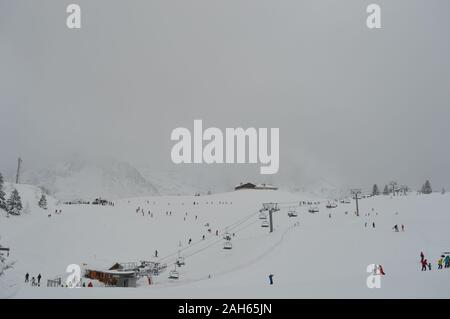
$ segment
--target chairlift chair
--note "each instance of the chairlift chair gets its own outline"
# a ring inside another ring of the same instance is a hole
[[[181,256],[180,255],[177,259],[176,263],[178,267],[185,265],[184,257]]]
[[[266,219],[267,219],[267,215],[263,212],[260,212],[259,217],[259,219],[263,219],[261,220]]]
[[[261,226],[262,227],[269,227],[269,224],[267,220],[263,220]]]
[[[296,211],[292,210],[290,211],[288,211],[288,217],[297,217],[298,216]]]
[[[176,269],[176,264],[174,270],[170,271],[169,274],[169,279],[177,279],[175,280],[179,279],[179,273]]]
[[[230,250],[232,249],[232,245],[231,241],[228,240],[224,242],[223,250],[224,249]]]

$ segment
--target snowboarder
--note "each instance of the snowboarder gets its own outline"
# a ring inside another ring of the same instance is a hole
[[[398,226],[399,225],[395,225],[393,228],[395,232],[398,232],[399,231]]]
[[[25,278],[25,283],[28,283],[29,281],[29,273],[26,273]]]
[[[92,282],[89,282],[88,287],[91,287],[89,288],[93,287],[93,286]]]
[[[40,273],[37,278],[37,284],[40,288],[40,281],[42,277]]]
[[[427,259],[423,258],[421,261],[422,268],[421,271],[426,271],[427,269],[428,262]]]
[[[273,276],[275,275],[271,274],[268,276],[269,280],[269,284],[272,285],[273,285]]]

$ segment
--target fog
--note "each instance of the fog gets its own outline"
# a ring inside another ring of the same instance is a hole
[[[162,171],[169,169],[179,170],[181,179],[187,171],[232,183],[247,179],[259,179],[280,184],[290,182],[301,184],[320,178],[344,187],[368,187],[374,183],[385,184],[392,179],[416,189],[428,178],[436,188],[450,186],[450,150],[448,146],[450,110],[450,1],[355,1],[243,0],[76,1],[0,1],[0,172],[13,172],[19,155],[27,167],[44,167],[51,162],[79,157],[87,159],[112,158]],[[202,119],[205,127],[232,128],[237,127],[280,128],[280,169],[276,175],[259,176],[259,164],[207,165],[176,165],[172,163],[170,133],[177,127],[193,128],[193,119]],[[73,2],[81,6],[82,29],[71,30],[66,27],[66,6]],[[371,30],[366,27],[366,6],[373,2],[380,4],[382,29]]]

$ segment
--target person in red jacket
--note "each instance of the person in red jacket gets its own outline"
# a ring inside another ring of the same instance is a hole
[[[385,275],[385,273],[383,269],[382,265],[379,265],[379,271],[380,275]]]
[[[89,282],[88,287],[93,287],[93,286],[92,282]]]
[[[426,260],[425,258],[421,260],[422,267],[421,271],[426,271],[427,269],[428,263],[427,258]]]

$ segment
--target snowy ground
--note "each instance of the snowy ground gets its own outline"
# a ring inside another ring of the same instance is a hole
[[[354,216],[355,204],[340,204],[336,209],[327,209],[324,202],[319,205],[320,212],[316,214],[307,213],[307,206],[296,207],[298,218],[287,217],[288,204],[274,215],[275,231],[269,235],[268,228],[262,228],[257,214],[263,202],[295,202],[312,199],[305,196],[277,191],[241,191],[197,197],[185,196],[134,198],[117,201],[115,206],[71,205],[59,205],[50,198],[48,212],[38,208],[39,190],[31,186],[19,185],[18,189],[29,211],[21,216],[6,218],[4,212],[0,213],[0,243],[11,248],[10,260],[16,261],[15,265],[0,278],[0,297],[5,298],[322,298],[450,298],[450,269],[438,270],[436,262],[441,253],[450,251],[450,194],[414,195],[396,197],[382,196],[360,200],[360,217]],[[144,278],[139,281],[137,288],[83,288],[79,289],[36,287],[23,283],[25,273],[35,276],[42,273],[44,286],[48,278],[64,275],[68,264],[108,266],[116,262],[151,260],[173,264],[180,248],[187,264],[180,269],[180,279],[174,282],[168,279],[166,272],[154,278],[155,284],[150,287]],[[382,264],[386,274],[382,279],[380,289],[369,289],[366,285],[367,274],[366,269],[369,264]],[[222,236],[215,236],[215,230],[234,232],[233,250],[224,250]],[[433,271],[421,272],[419,260],[421,250],[433,264]],[[397,233],[392,230],[393,224],[406,225],[406,231]],[[267,276],[274,273],[274,286],[269,286]],[[145,214],[135,212],[138,206],[143,207]],[[55,208],[63,210],[59,216],[53,213]],[[156,248],[159,253],[159,259],[153,257]],[[172,211],[172,216],[166,216],[166,211]],[[371,228],[372,222],[376,223],[376,229]],[[188,238],[192,238],[192,244],[188,245]],[[149,209],[153,214],[153,219],[148,213]]]

